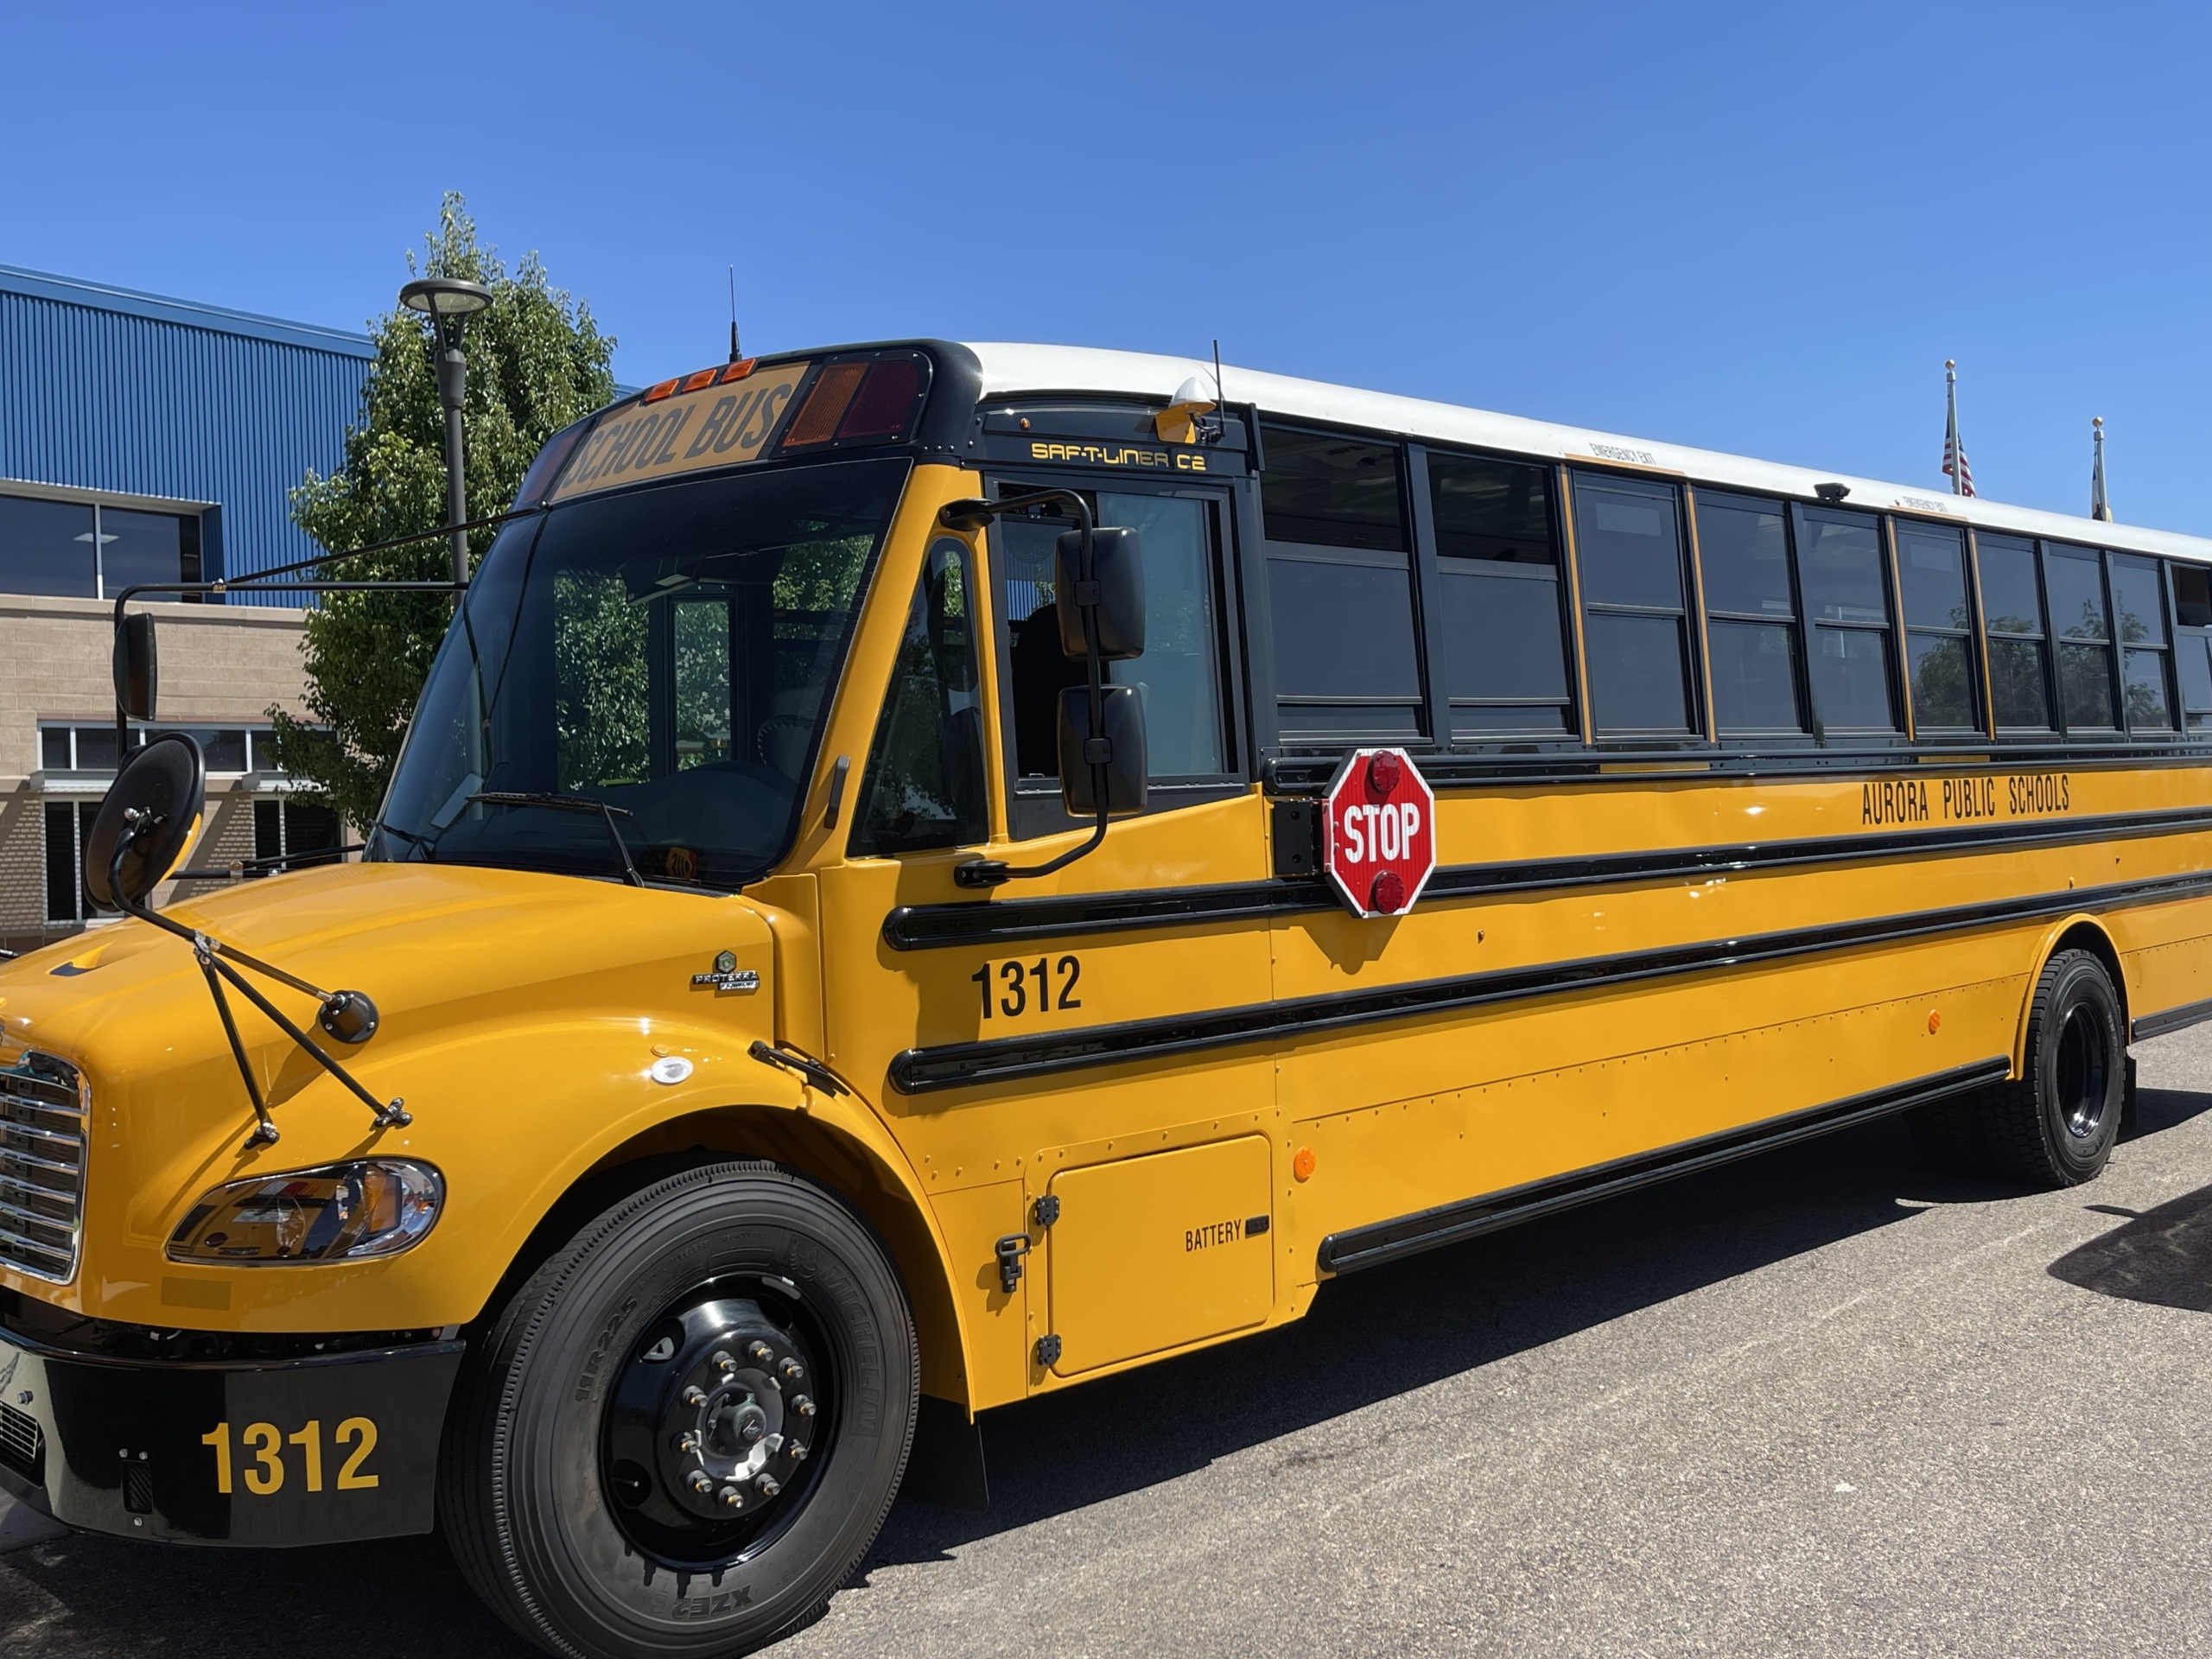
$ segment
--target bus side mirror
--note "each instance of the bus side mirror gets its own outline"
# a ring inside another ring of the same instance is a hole
[[[1146,632],[1144,591],[1137,531],[1128,527],[1101,527],[1093,532],[1093,578],[1101,662],[1132,659],[1143,654]],[[1071,659],[1082,660],[1087,653],[1080,580],[1081,532],[1067,531],[1056,538],[1055,580],[1056,609],[1063,653]]]
[[[1062,690],[1058,721],[1058,753],[1065,810],[1071,817],[1094,817],[1102,810],[1113,817],[1142,813],[1147,804],[1148,760],[1141,693],[1134,686],[1108,685],[1103,690],[1103,754],[1093,748],[1094,736],[1090,730],[1090,694],[1088,686],[1068,687]],[[1096,785],[1098,761],[1103,759],[1107,799],[1098,800]]]
[[[158,671],[154,616],[141,612],[126,617],[117,628],[113,647],[113,680],[118,707],[130,718],[140,720],[155,719]]]

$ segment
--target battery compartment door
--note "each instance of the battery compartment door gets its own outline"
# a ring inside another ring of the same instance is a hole
[[[1051,1332],[1061,1340],[1052,1372],[1065,1377],[1263,1324],[1274,1304],[1270,1147],[1265,1136],[1253,1135],[1208,1145],[1166,1151],[1057,1173],[1047,1190],[1061,1202],[1048,1234]]]

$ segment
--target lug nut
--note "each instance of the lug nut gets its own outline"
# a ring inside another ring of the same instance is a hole
[[[804,1442],[793,1441],[787,1443],[785,1449],[788,1457],[794,1462],[804,1462],[808,1453],[808,1447]]]
[[[726,1372],[736,1370],[736,1362],[733,1357],[725,1351],[717,1351],[713,1357],[712,1363],[715,1367]]]
[[[791,1382],[796,1382],[802,1381],[804,1374],[803,1367],[796,1358],[787,1358],[783,1361],[780,1369],[784,1376]]]
[[[772,1363],[774,1357],[773,1351],[765,1342],[756,1341],[751,1344],[747,1351],[748,1356],[759,1364],[765,1366]]]
[[[714,1481],[702,1471],[694,1470],[687,1478],[687,1483],[695,1492],[703,1495],[714,1486]]]
[[[802,1394],[793,1396],[791,1402],[792,1409],[800,1415],[810,1417],[816,1414],[816,1404],[808,1395]]]
[[[696,1408],[704,1404],[708,1397],[703,1390],[694,1385],[686,1388],[682,1397],[684,1404]]]
[[[754,1482],[755,1488],[765,1497],[774,1497],[780,1491],[780,1484],[772,1477],[764,1472],[757,1477]]]
[[[678,1451],[687,1453],[697,1452],[700,1446],[700,1440],[696,1432],[686,1431],[678,1436],[677,1444]]]
[[[744,1496],[741,1489],[734,1486],[723,1487],[719,1496],[721,1503],[727,1507],[733,1509],[743,1508]]]

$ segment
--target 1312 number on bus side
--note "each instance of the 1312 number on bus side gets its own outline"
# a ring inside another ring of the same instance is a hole
[[[1026,1014],[1079,1009],[1083,1005],[1076,994],[1081,973],[1079,959],[1072,954],[1053,959],[1044,956],[1027,963],[1018,960],[985,963],[969,978],[979,986],[982,1018],[988,1021],[995,1017],[1020,1018]]]

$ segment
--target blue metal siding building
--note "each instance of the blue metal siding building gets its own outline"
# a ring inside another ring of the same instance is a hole
[[[200,506],[201,575],[231,579],[314,556],[318,550],[289,520],[288,495],[311,467],[327,474],[342,463],[344,434],[360,416],[362,390],[375,349],[367,336],[143,294],[84,281],[0,266],[0,494],[14,481],[94,496],[125,496]]]

